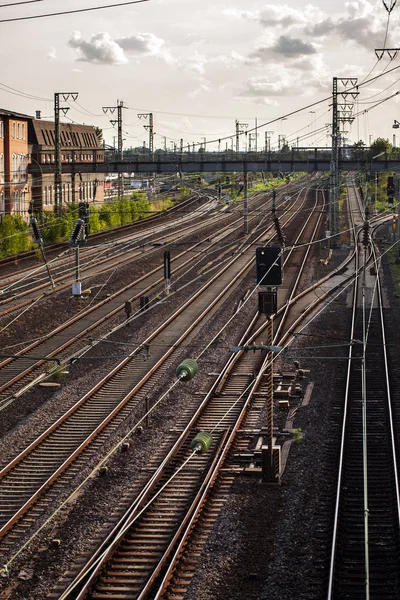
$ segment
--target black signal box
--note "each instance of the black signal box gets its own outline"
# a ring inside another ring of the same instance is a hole
[[[259,308],[259,312],[264,314],[268,317],[277,313],[277,291],[263,291],[258,293]]]
[[[395,191],[394,190],[394,178],[391,176],[389,176],[387,182],[387,195],[390,197],[394,196]]]
[[[266,247],[261,247],[256,249],[256,276],[257,284],[264,286],[275,287],[282,285],[282,278],[281,255],[282,249],[279,247],[270,246]]]

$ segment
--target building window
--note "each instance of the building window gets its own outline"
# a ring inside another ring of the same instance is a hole
[[[13,193],[13,207],[14,213],[18,213],[20,212],[19,193],[16,189]]]
[[[21,191],[20,200],[20,209],[22,214],[26,212],[27,208],[26,207],[26,191]]]
[[[4,154],[1,153],[0,156],[0,183],[4,183]]]
[[[43,190],[43,205],[46,206],[47,206],[47,187],[44,187]]]
[[[16,134],[16,124],[17,123],[13,122],[12,127],[12,136],[15,140]]]
[[[26,159],[26,155],[24,154],[20,154],[20,160],[19,175],[19,179],[25,181],[26,179],[27,164]]]
[[[25,139],[25,125],[26,124],[22,123],[22,139]]]
[[[0,213],[4,213],[5,211],[5,198],[4,193],[2,190],[0,193]]]
[[[0,122],[0,138],[4,138],[4,123],[1,119]]]
[[[20,124],[18,121],[17,126],[17,138],[20,139]]]
[[[12,181],[17,181],[18,179],[18,155],[15,153],[13,153],[12,156]]]

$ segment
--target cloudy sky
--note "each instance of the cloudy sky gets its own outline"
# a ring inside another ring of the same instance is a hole
[[[400,46],[400,2],[389,15],[381,0],[360,0],[351,2],[319,0],[310,3],[294,0],[281,4],[272,0],[231,0],[227,2],[211,0],[150,0],[143,3],[90,12],[39,19],[0,23],[0,107],[31,114],[40,109],[43,117],[53,118],[53,92],[79,92],[77,103],[72,103],[67,116],[73,120],[103,127],[107,143],[112,143],[116,132],[102,111],[102,106],[113,106],[121,99],[128,108],[123,111],[125,147],[141,145],[147,134],[137,112],[154,112],[156,147],[172,144],[182,138],[188,143],[221,139],[221,150],[232,141],[222,139],[235,133],[235,119],[253,128],[257,117],[259,147],[264,147],[266,131],[271,131],[271,145],[276,147],[280,136],[286,136],[289,144],[325,146],[331,142],[323,127],[332,120],[329,101],[311,105],[330,96],[333,77],[357,77],[360,83],[385,71],[384,76],[359,88],[360,94],[352,110],[361,114],[347,130],[350,142],[383,136],[393,140],[392,119],[400,119],[400,94],[375,108],[374,104],[400,90],[400,55],[391,61],[386,53],[377,62],[375,48],[395,48]],[[125,0],[68,0],[40,0],[34,3],[0,8],[0,19],[105,5]],[[395,0],[385,0],[388,8]],[[399,66],[392,74],[385,72]]]

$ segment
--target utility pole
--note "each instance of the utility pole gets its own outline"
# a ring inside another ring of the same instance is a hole
[[[244,194],[243,214],[244,220],[244,234],[247,235],[248,231],[248,202],[247,204],[248,196],[248,177],[247,166],[245,163],[243,172]]]
[[[328,222],[329,232],[330,232],[328,242],[330,247],[337,245],[339,204],[340,192],[339,148],[341,139],[340,124],[350,123],[354,121],[352,110],[354,104],[347,101],[348,95],[353,101],[358,97],[358,92],[353,91],[357,83],[357,78],[340,78],[339,80],[345,90],[338,91],[338,77],[333,77],[332,98],[332,150],[330,168],[330,196]],[[338,95],[341,99],[338,106]],[[350,84],[350,89],[346,89]],[[330,237],[332,237],[332,244],[331,242]]]
[[[112,106],[102,107],[104,114],[110,113],[112,116],[117,110],[117,119],[111,119],[110,122],[114,127],[117,123],[117,136],[118,142],[117,159],[122,162],[123,160],[123,150],[122,127],[122,108],[125,108],[122,101],[117,101],[117,106],[111,107]],[[122,198],[124,190],[123,189],[123,185],[122,172],[118,172],[118,199]]]
[[[240,123],[237,119],[235,122],[236,126],[236,153],[239,153],[239,136],[248,128],[248,124],[244,123]]]
[[[249,133],[248,138],[249,136],[249,153],[252,149],[252,140],[254,143],[254,151],[258,152],[257,151],[257,138],[258,134],[256,133]]]
[[[275,132],[273,131],[265,131],[265,152],[270,152],[271,150],[271,143],[270,145],[271,135]]]
[[[153,113],[142,113],[140,114],[136,114],[139,119],[143,118],[145,119],[149,118],[149,123],[148,125],[144,125],[144,127],[149,133],[149,153],[152,161],[154,158],[154,137],[155,131],[154,133],[153,118]]]
[[[62,96],[63,101],[67,102],[70,96],[74,102],[78,98],[78,93],[74,92],[63,93],[54,93],[54,112],[55,134],[55,161],[54,184],[54,210],[56,214],[61,214],[62,210],[62,193],[61,148],[60,123],[60,110],[65,116],[69,109],[69,107],[60,107],[60,96]]]

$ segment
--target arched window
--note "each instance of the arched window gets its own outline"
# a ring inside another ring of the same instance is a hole
[[[24,154],[20,154],[20,180],[26,181],[26,169],[27,171],[26,155]]]
[[[4,213],[5,211],[5,198],[4,193],[2,190],[0,193],[0,213]]]
[[[4,138],[4,124],[3,120],[0,120],[0,138]]]
[[[0,155],[0,183],[4,183],[4,155],[2,152]]]
[[[25,139],[25,125],[26,124],[22,123],[22,139]]]
[[[12,156],[12,179],[13,181],[17,181],[18,179],[18,155],[15,153],[13,153]]]
[[[23,215],[25,213],[27,209],[26,204],[26,193],[25,191],[21,191],[20,198],[20,210]]]
[[[17,138],[20,139],[20,124],[18,121],[17,128]]]
[[[13,209],[15,214],[19,214],[20,212],[20,211],[19,193],[16,189],[13,193]]]
[[[47,187],[44,187],[43,190],[43,206],[47,206]]]
[[[16,134],[16,124],[14,121],[12,124],[12,136],[15,140]]]

